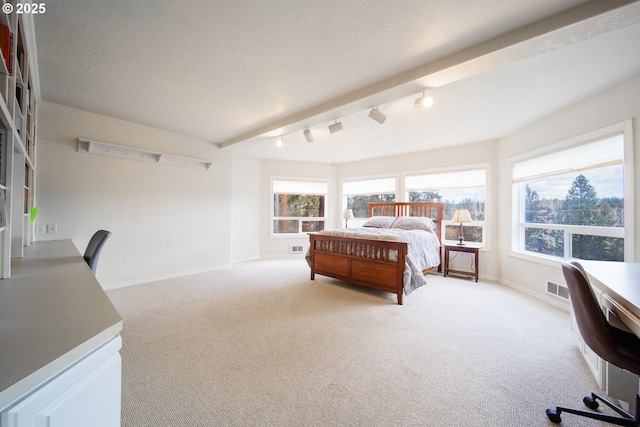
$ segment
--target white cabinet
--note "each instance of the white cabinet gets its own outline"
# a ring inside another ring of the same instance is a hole
[[[0,416],[0,427],[89,427],[93,426],[107,427],[120,425],[121,379],[121,358],[119,352],[121,345],[121,339],[118,335],[90,354],[70,366],[59,375],[24,396],[11,406],[3,410]]]

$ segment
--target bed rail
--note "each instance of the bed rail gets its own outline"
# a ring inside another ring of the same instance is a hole
[[[353,283],[397,294],[398,304],[402,304],[403,290],[403,275],[408,247],[406,242],[400,242],[364,239],[337,236],[310,234],[311,280],[314,280],[316,273]]]

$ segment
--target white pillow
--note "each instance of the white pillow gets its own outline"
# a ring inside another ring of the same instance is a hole
[[[409,230],[423,230],[432,232],[436,232],[436,226],[432,219],[424,217],[398,217],[393,224],[392,228],[402,229]]]
[[[391,228],[392,224],[396,221],[396,217],[380,216],[375,216],[377,217],[372,217],[368,219],[363,225],[363,227],[382,228]]]

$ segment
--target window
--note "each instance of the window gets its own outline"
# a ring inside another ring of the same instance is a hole
[[[273,212],[272,229],[273,235],[299,235],[310,232],[323,231],[325,224],[325,216],[328,187],[328,182],[275,179],[272,182],[273,205],[272,214]]]
[[[512,162],[512,171],[515,231],[512,246],[514,251],[536,254],[564,259],[575,258],[590,260],[625,261],[625,223],[629,207],[625,203],[625,166],[630,166],[630,159],[625,158],[625,136],[622,129],[612,133],[608,128],[609,134],[604,130],[596,137],[590,136],[582,138],[582,142],[557,146],[556,150],[523,160]]]
[[[394,202],[396,199],[396,177],[383,178],[343,182],[343,204],[348,208],[353,210],[354,218],[360,218],[361,219],[368,218],[368,203],[375,202]]]
[[[453,218],[456,209],[468,209],[474,223],[463,224],[463,236],[465,241],[481,243],[485,244],[486,187],[487,167],[476,169],[406,176],[405,180],[406,200],[411,201],[432,201],[445,203],[444,224],[444,240],[457,241],[460,224],[455,224],[448,220]]]

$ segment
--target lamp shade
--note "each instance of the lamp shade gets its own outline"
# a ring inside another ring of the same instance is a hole
[[[351,209],[345,209],[343,213],[343,219],[352,219],[354,218],[353,214],[353,210]]]
[[[472,219],[468,210],[466,209],[461,209],[455,211],[452,221],[453,222],[457,223],[472,222]]]

